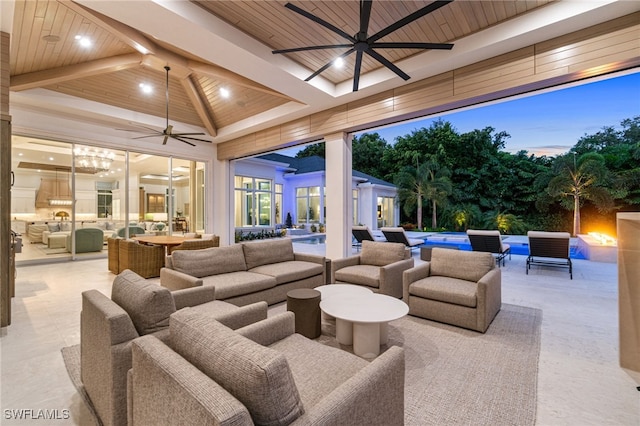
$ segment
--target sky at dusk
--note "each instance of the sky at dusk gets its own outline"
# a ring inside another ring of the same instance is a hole
[[[486,104],[452,113],[448,113],[376,129],[368,130],[369,133],[377,132],[389,143],[394,143],[396,137],[408,135],[413,131],[423,127],[427,128],[438,119],[449,121],[459,134],[492,126],[496,132],[505,131],[511,136],[506,141],[504,150],[513,153],[524,150],[537,156],[545,155],[552,156],[567,152],[584,134],[594,134],[607,125],[621,130],[620,122],[625,119],[640,115],[640,72],[629,74],[565,88],[543,92],[515,99]],[[286,155],[295,155],[300,148],[292,148],[281,152]]]
[[[397,136],[403,136],[423,127],[427,128],[438,119],[448,120],[460,134],[489,126],[494,128],[496,132],[505,131],[511,136],[506,141],[504,150],[513,153],[523,150],[536,155],[557,155],[568,151],[584,134],[594,134],[607,125],[621,130],[620,121],[640,115],[640,72],[609,79],[501,102],[405,123],[371,131],[378,132],[388,143],[393,143]]]

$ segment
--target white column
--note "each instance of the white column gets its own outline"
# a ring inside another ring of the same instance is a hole
[[[217,150],[214,144],[214,151],[211,164],[210,171],[207,175],[206,179],[209,190],[206,197],[206,202],[207,228],[215,234],[220,236],[220,245],[222,246],[234,243],[234,225],[232,221],[234,205],[233,200],[233,167],[229,160],[217,160]]]
[[[327,205],[326,224],[326,258],[337,259],[349,256],[351,252],[352,198],[352,156],[351,135],[341,132],[325,136],[326,172],[326,200]]]

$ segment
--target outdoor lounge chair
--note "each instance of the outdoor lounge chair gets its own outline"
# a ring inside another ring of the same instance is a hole
[[[570,257],[570,234],[566,232],[553,232],[529,231],[527,234],[529,242],[529,255],[526,262],[526,274],[532,265],[538,265],[560,267],[568,267],[571,280],[572,278],[572,263]]]
[[[406,246],[412,249],[420,246],[424,244],[424,240],[420,239],[412,239],[408,237],[402,227],[382,227],[381,230],[388,242],[397,242],[402,243]]]
[[[353,246],[359,249],[362,245],[362,241],[366,240],[369,241],[384,241],[384,238],[380,237],[375,237],[367,226],[358,226],[354,225],[352,228],[352,234],[356,241]]]
[[[466,231],[473,251],[493,253],[495,255],[497,264],[499,267],[501,260],[504,267],[505,263],[505,259],[508,254],[511,260],[511,250],[510,245],[502,242],[502,238],[499,230],[472,230],[470,229]]]

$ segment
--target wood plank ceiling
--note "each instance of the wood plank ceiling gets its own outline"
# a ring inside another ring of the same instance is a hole
[[[11,90],[17,91],[35,88],[41,88],[142,113],[165,118],[165,76],[162,66],[168,63],[173,67],[170,76],[170,120],[203,127],[214,137],[217,130],[296,100],[226,70],[193,55],[67,0],[17,0],[15,6],[11,52]],[[339,36],[285,8],[283,1],[243,1],[195,1],[202,9],[223,20],[272,49],[278,49],[345,42]],[[545,5],[550,0],[471,1],[457,0],[385,37],[383,41],[418,41],[438,43],[449,43]],[[296,5],[332,23],[351,35],[358,31],[359,1],[298,1]],[[374,1],[371,17],[369,35],[374,33],[430,3],[430,1]],[[317,50],[286,55],[292,60],[312,72],[345,50]],[[321,75],[333,84],[352,79],[354,55],[350,55],[343,69],[330,68]],[[418,53],[414,50],[394,49],[381,52],[392,63]],[[362,66],[363,74],[382,66],[365,55]],[[82,49],[75,36],[88,36],[94,41],[91,49]],[[139,89],[139,83],[149,84],[155,88],[151,95],[144,95]],[[225,99],[219,93],[224,86],[234,94],[233,99]],[[144,56],[140,45],[152,52]]]

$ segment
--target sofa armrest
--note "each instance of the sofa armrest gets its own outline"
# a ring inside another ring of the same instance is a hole
[[[202,286],[203,284],[202,279],[171,269],[165,267],[160,269],[160,284],[165,287],[171,290],[177,290],[194,287]]]
[[[330,283],[336,283],[335,276],[335,272],[345,267],[359,265],[360,263],[360,255],[355,255],[357,256],[353,256],[345,258],[332,260],[331,265],[331,272]]]
[[[240,334],[264,346],[268,346],[289,336],[295,334],[295,317],[293,312],[285,312],[236,330]]]
[[[292,425],[363,424],[404,425],[404,394],[405,372],[405,358],[404,349],[393,346],[322,399],[314,407],[305,407],[306,414],[296,420]]]
[[[380,293],[392,296],[398,298],[402,298],[403,294],[403,286],[402,282],[403,276],[403,272],[413,267],[414,263],[414,259],[407,259],[395,262],[381,267],[380,274]]]
[[[324,266],[325,262],[325,256],[316,255],[304,253],[294,253],[294,260],[299,261],[305,261],[315,263],[317,263]]]
[[[195,287],[172,291],[171,293],[177,310],[187,307],[195,306],[215,300],[215,286],[198,286],[200,287]]]
[[[491,321],[501,308],[501,270],[498,268],[493,268],[478,281],[477,302],[477,311],[480,318],[478,318],[479,326],[486,331]]]
[[[421,279],[426,278],[430,275],[430,262],[426,262],[407,270],[403,272],[403,301],[408,304],[409,292],[409,288],[412,283]]]
[[[130,317],[126,311],[108,297],[97,290],[89,290],[82,293],[81,331],[81,335],[88,338],[99,335],[106,339],[105,343],[111,345],[115,345],[140,337]]]
[[[266,302],[263,301],[243,306],[223,315],[216,316],[216,320],[226,326],[234,330],[247,326],[266,319],[267,317],[268,306]]]
[[[128,380],[128,404],[130,408],[129,418],[137,425],[166,424],[176,420],[176,413],[180,413],[179,422],[183,424],[252,424],[251,417],[245,406],[221,386],[166,345],[151,336],[145,336],[132,345],[132,368]],[[148,391],[154,389],[153,393]]]

